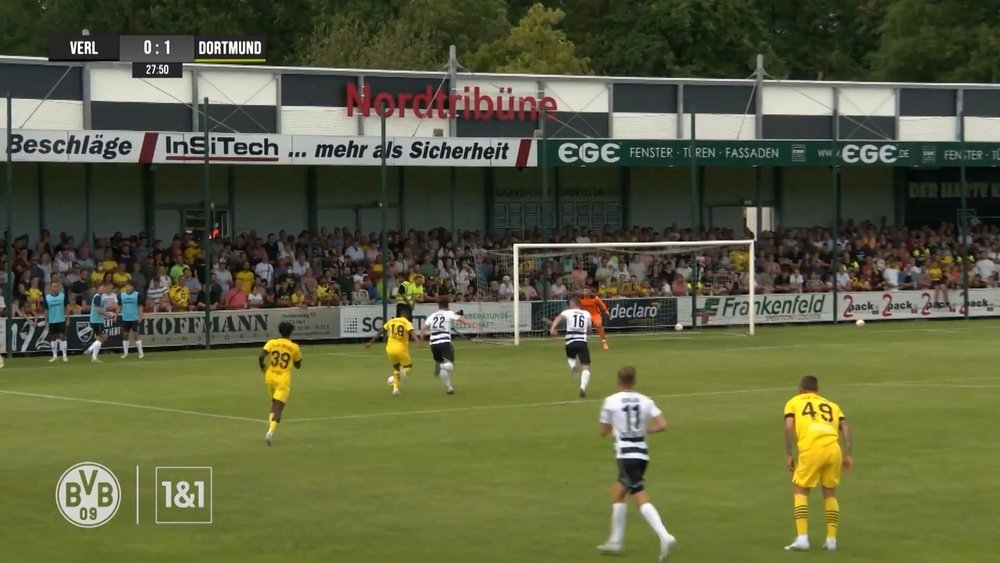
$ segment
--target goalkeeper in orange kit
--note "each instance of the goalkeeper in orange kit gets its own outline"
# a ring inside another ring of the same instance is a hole
[[[608,351],[608,345],[605,331],[603,327],[602,314],[610,316],[610,313],[604,301],[599,297],[593,294],[592,289],[588,287],[584,290],[584,294],[580,302],[582,309],[591,315],[592,325],[598,333],[601,339],[602,348]]]

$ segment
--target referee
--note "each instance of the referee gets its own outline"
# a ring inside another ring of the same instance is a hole
[[[413,277],[413,281],[404,280],[399,286],[397,293],[397,302],[396,317],[404,317],[412,321],[413,313],[413,308],[415,304],[424,300],[425,292],[423,284],[424,282],[424,276],[418,273]]]

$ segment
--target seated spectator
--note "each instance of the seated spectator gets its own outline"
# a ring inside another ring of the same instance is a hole
[[[362,282],[355,282],[351,294],[350,299],[352,305],[366,305],[372,303],[371,297],[368,291],[363,286]]]
[[[104,268],[104,264],[102,263],[97,265],[95,269],[89,274],[89,287],[96,287],[102,283],[103,283],[105,276]]]
[[[262,282],[258,282],[253,289],[248,295],[247,300],[247,307],[253,309],[265,307],[269,299],[267,295],[265,287]]]
[[[327,276],[323,276],[320,280],[316,288],[316,304],[320,306],[336,306],[340,304],[339,294]]]
[[[275,274],[275,268],[269,261],[260,261],[254,268],[254,272],[257,278],[260,278],[266,288],[273,288],[276,281]]]
[[[192,304],[190,291],[186,285],[185,281],[182,277],[168,289],[167,294],[170,306],[170,310],[183,312],[189,310]]]
[[[886,262],[886,265],[882,275],[883,288],[888,291],[894,291],[900,289],[900,282],[901,272],[899,268],[899,262],[893,258]]]
[[[291,306],[295,307],[304,308],[308,306],[306,302],[306,297],[300,285],[293,281],[289,283],[293,284],[292,285]]]
[[[788,293],[792,291],[790,276],[786,272],[784,268],[781,268],[775,276],[773,281],[774,287],[773,291],[776,293]]]
[[[244,261],[240,271],[235,274],[234,280],[234,284],[239,286],[244,293],[249,294],[253,289],[256,276],[248,261]]]
[[[789,291],[793,293],[800,293],[803,291],[805,284],[805,279],[798,267],[793,267],[792,272],[788,278]]]
[[[119,290],[123,289],[126,284],[131,281],[131,276],[125,269],[125,263],[117,263],[112,274],[112,285]]]
[[[190,303],[193,306],[197,304],[202,303],[204,299],[202,295],[203,287],[200,281],[196,276],[194,276],[190,268],[185,268],[181,278],[177,283],[183,283],[188,290]]]
[[[549,288],[549,298],[555,300],[562,300],[567,298],[568,291],[563,277],[558,277],[555,281]]]
[[[146,293],[146,310],[150,312],[169,312],[172,310],[168,293],[169,288],[163,285],[161,278],[157,276],[152,278]]]
[[[234,278],[232,273],[228,267],[228,263],[226,258],[220,258],[216,263],[212,271],[212,273],[224,294],[228,292],[234,283]]]
[[[293,296],[295,292],[294,283],[291,279],[286,279],[276,285],[274,292],[274,306],[279,307],[293,307]]]
[[[520,291],[519,299],[526,301],[534,301],[539,300],[539,294],[535,287],[531,284],[531,280],[526,278],[523,282]]]
[[[608,281],[599,284],[597,294],[603,299],[612,299],[619,296],[619,289],[617,285]]]
[[[222,305],[225,310],[240,310],[248,308],[248,295],[239,284],[235,284],[224,294]]]
[[[148,285],[146,274],[143,271],[141,262],[138,259],[132,262],[132,271],[129,273],[131,281],[135,289],[140,295],[140,304],[142,301],[143,295]]]
[[[496,291],[499,300],[504,301],[508,301],[513,300],[514,288],[513,290],[511,278],[509,275],[504,275],[502,279],[502,283],[498,284]]]
[[[208,286],[204,293],[204,298],[198,304],[198,309],[203,311],[207,307],[211,310],[217,310],[222,308],[224,294],[215,273],[212,273]]]
[[[809,279],[805,282],[803,290],[808,293],[823,292],[830,289],[830,284],[824,281],[820,276],[819,272],[814,271],[810,274]]]
[[[29,282],[29,286],[23,296],[24,304],[23,309],[24,317],[32,319],[35,323],[44,316],[45,311],[42,303],[44,295],[41,286],[41,279],[38,277],[32,277]]]

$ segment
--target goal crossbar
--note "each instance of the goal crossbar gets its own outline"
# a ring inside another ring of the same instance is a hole
[[[729,239],[724,240],[673,241],[651,242],[612,242],[590,243],[514,243],[513,248],[512,280],[513,286],[513,311],[514,345],[518,345],[520,341],[520,258],[522,250],[538,249],[557,250],[614,250],[668,248],[748,246],[748,297],[750,305],[748,311],[749,335],[755,335],[755,239]]]

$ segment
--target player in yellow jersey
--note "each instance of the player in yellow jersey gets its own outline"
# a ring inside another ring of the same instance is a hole
[[[269,424],[265,439],[266,444],[270,446],[273,441],[275,432],[290,393],[291,372],[293,368],[301,368],[302,356],[299,346],[290,339],[294,326],[287,322],[281,322],[278,327],[280,338],[272,339],[267,342],[259,353],[258,360],[261,371],[265,373],[265,381],[271,400],[271,410],[269,416]]]
[[[412,323],[407,318],[400,316],[391,319],[384,324],[380,332],[376,335],[366,344],[366,348],[370,347],[374,342],[384,335],[386,336],[386,353],[393,368],[392,377],[388,380],[392,387],[392,395],[400,395],[400,374],[408,376],[412,368],[412,364],[409,352],[409,344],[412,337],[420,341],[420,334],[415,332]]]
[[[826,525],[826,538],[824,549],[835,552],[840,510],[836,492],[841,476],[841,468],[850,469],[852,465],[852,437],[843,413],[839,405],[819,395],[818,380],[815,376],[807,375],[801,379],[798,389],[798,394],[787,402],[784,409],[785,425],[784,433],[787,467],[793,473],[795,526],[797,535],[795,541],[784,549],[792,551],[804,551],[809,549],[808,528],[808,497],[810,490],[818,484],[822,487]],[[798,459],[793,455],[793,446],[798,452]]]

